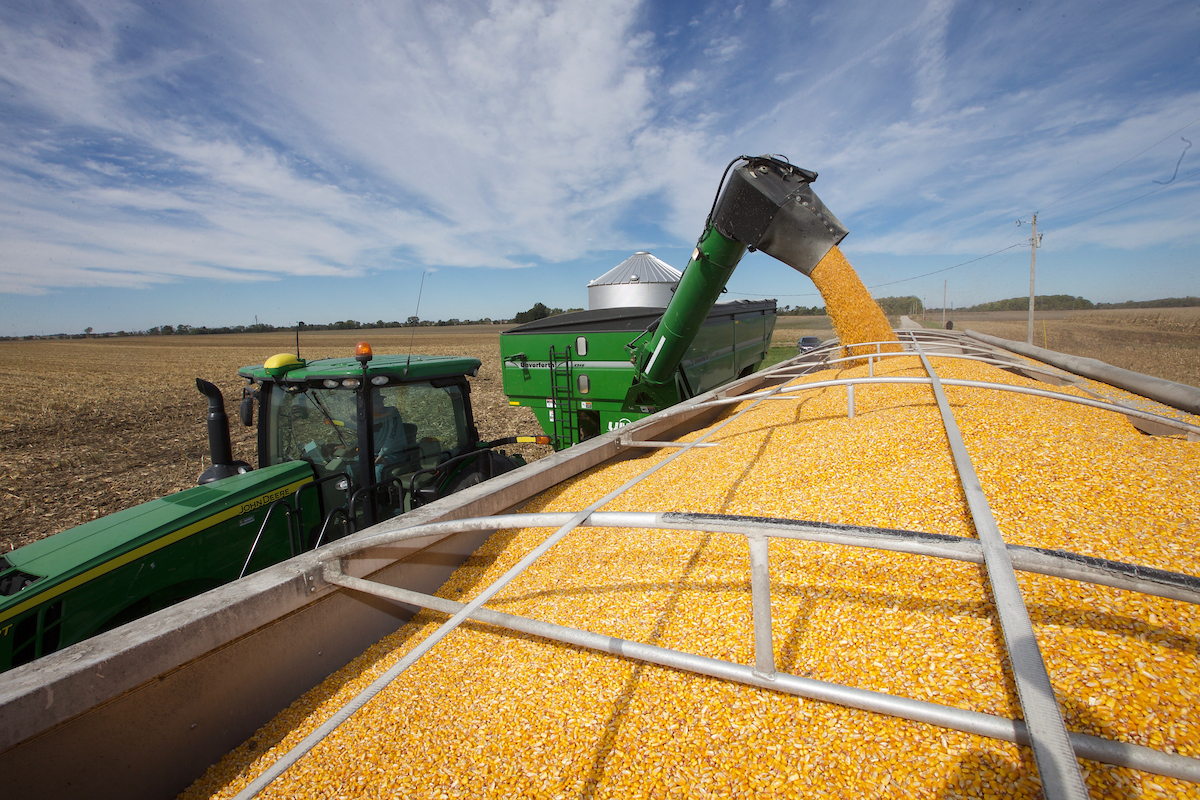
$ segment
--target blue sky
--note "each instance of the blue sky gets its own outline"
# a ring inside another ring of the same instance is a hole
[[[740,154],[780,153],[821,174],[814,189],[851,230],[842,248],[876,296],[916,294],[939,306],[944,283],[955,307],[1029,293],[1029,227],[1014,224],[1039,211],[1038,293],[1081,295],[1097,302],[1200,294],[1200,2],[1184,2],[877,2],[636,3],[595,0],[464,2],[70,2],[6,0],[0,4],[0,335],[143,329],[161,324],[215,325],[405,319],[414,313],[423,271],[422,318],[506,318],[533,305],[585,306],[587,282],[642,248],[681,269],[699,234],[725,164]],[[731,297],[774,296],[783,304],[819,304],[809,280],[761,254],[751,254],[730,281]]]

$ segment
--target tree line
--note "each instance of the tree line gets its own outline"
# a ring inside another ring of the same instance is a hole
[[[15,336],[0,337],[0,340],[32,339],[74,339],[111,337],[198,335],[280,332],[291,332],[298,328],[309,331],[376,329],[391,328],[507,324],[517,324],[566,312],[559,308],[549,308],[537,302],[529,311],[517,313],[513,319],[495,319],[488,317],[476,319],[463,319],[457,318],[430,320],[411,315],[403,322],[378,320],[374,322],[359,321],[351,319],[326,323],[308,323],[301,321],[294,325],[278,326],[265,323],[246,325],[214,326],[196,326],[185,324],[155,326],[145,330],[107,332],[97,333],[89,326],[82,333]],[[566,309],[572,312],[583,309]]]
[[[144,330],[95,333],[91,326],[76,334],[61,333],[46,335],[4,336],[0,340],[71,339],[112,337],[174,335],[201,335],[292,331],[299,327],[308,330],[338,330],[504,324],[520,324],[582,309],[551,308],[538,301],[531,308],[508,319],[467,319],[425,320],[413,315],[403,321],[362,322],[351,319],[329,323],[299,323],[287,326],[277,326],[264,323],[214,327],[183,324],[157,326]],[[1094,303],[1082,297],[1066,295],[1036,295],[1035,308],[1042,311],[1057,310],[1172,308],[1200,306],[1200,297],[1175,297],[1146,301],[1127,301],[1120,303]],[[920,298],[913,296],[890,296],[876,299],[885,314],[891,316],[919,314],[926,310]],[[990,302],[957,309],[956,312],[995,311],[1022,311],[1028,309],[1028,296]],[[825,316],[826,306],[799,306],[783,305],[776,312],[781,316]]]
[[[1179,298],[1174,297],[1145,301],[1127,301],[1119,303],[1095,303],[1082,297],[1066,295],[1035,295],[1035,310],[1048,311],[1103,309],[1130,309],[1192,307],[1200,306],[1200,298],[1190,296]],[[1027,311],[1029,307],[1029,296],[1022,296],[955,309],[960,312],[991,311]]]

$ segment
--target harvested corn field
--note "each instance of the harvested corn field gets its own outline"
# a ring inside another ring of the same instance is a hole
[[[599,642],[564,644],[472,620],[447,633],[443,622],[458,606],[425,612],[312,691],[212,768],[184,797],[233,797],[248,787],[266,797],[744,797],[1071,797],[1071,776],[1043,786],[1047,741],[1054,739],[1054,723],[1026,713],[1027,652],[1011,653],[1005,638],[1020,634],[1001,598],[1003,566],[987,554],[990,518],[1008,546],[1021,598],[1078,765],[1078,779],[1092,797],[1200,797],[1200,581],[1200,446],[1195,416],[1175,414],[1177,434],[1147,437],[1124,414],[1093,406],[1098,387],[1085,381],[1054,390],[1080,403],[1033,394],[1047,385],[997,367],[1014,362],[953,334],[906,344],[908,354],[850,363],[784,365],[755,395],[703,401],[725,406],[723,417],[679,438],[682,448],[627,445],[636,455],[591,470],[532,499],[521,513],[567,512],[573,519],[500,530],[440,589],[439,597],[508,614],[598,634]],[[287,769],[285,755],[382,674],[443,633],[445,638]],[[1136,591],[1112,578],[1121,568],[1061,553],[1138,565]],[[1011,719],[1027,719],[1034,747],[1003,740]],[[971,549],[974,559],[930,558],[926,547]],[[509,573],[553,537],[561,537],[523,573]],[[770,569],[766,624],[759,579]],[[1061,567],[1031,569],[1037,558],[1057,559]],[[957,440],[970,458],[966,469],[954,455]],[[251,783],[274,766],[279,779]],[[982,490],[985,515],[970,487]],[[1106,388],[1110,400],[1132,399]]]

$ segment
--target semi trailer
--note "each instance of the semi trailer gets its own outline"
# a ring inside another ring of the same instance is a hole
[[[555,776],[582,766],[545,748],[562,737],[562,714],[614,719],[617,728],[581,729],[618,774],[646,779],[629,790],[647,795],[688,765],[723,764],[738,796],[769,786],[780,797],[846,792],[888,779],[913,795],[986,782],[997,795],[1071,797],[1036,781],[1030,747],[1040,741],[1009,682],[1008,652],[985,579],[992,571],[972,527],[993,514],[1028,598],[1035,632],[1068,720],[1068,740],[1095,798],[1151,783],[1184,796],[1200,785],[1200,734],[1192,718],[1200,629],[1200,572],[1195,547],[1200,420],[957,332],[901,332],[904,350],[850,370],[831,348],[810,352],[248,576],[13,670],[0,677],[0,771],[12,796],[165,797],[182,791],[225,758],[240,785],[262,790],[299,740],[262,726],[318,685],[320,692],[284,717],[286,729],[311,730],[300,712],[330,715],[360,691],[346,683],[381,673],[379,639],[400,630],[394,644],[409,654],[434,628],[467,612],[470,622],[422,657],[428,667],[400,686],[401,696],[427,700],[459,720],[433,729],[410,708],[388,712],[399,749],[383,762],[356,753],[358,733],[331,750],[343,770],[364,769],[337,790],[348,797],[426,754],[432,743],[507,752],[507,765],[465,761],[496,770],[477,785],[466,771],[422,767],[426,788],[498,797],[518,792],[500,776]],[[910,367],[919,352],[930,363],[964,438],[987,504],[968,512],[948,443],[933,433],[939,417],[931,380]],[[474,608],[495,579],[440,588],[464,560],[478,572],[498,559],[533,562],[526,584]],[[588,488],[610,471],[622,480],[650,472],[675,452],[662,484],[611,510],[600,505],[608,489]],[[533,543],[578,522],[574,537],[618,545],[590,557],[559,540],[541,579]],[[561,631],[563,611],[523,621],[513,606],[538,596],[581,605],[583,621]],[[628,663],[611,696],[586,712],[567,705],[592,697],[592,649],[606,669]],[[461,661],[461,636],[490,634],[491,661]],[[680,749],[646,742],[702,743],[697,762],[678,762]],[[528,731],[526,744],[487,742],[500,729]],[[438,610],[420,629],[401,628],[421,606]],[[538,666],[558,639],[565,665]],[[503,678],[522,683],[508,695],[486,687]],[[666,575],[644,572],[653,562],[674,560]],[[701,616],[687,622],[678,604],[686,598]],[[1036,472],[1053,455],[1058,461],[1050,481]],[[1117,470],[1096,468],[1114,452],[1121,456]],[[281,781],[330,769],[310,766],[293,773]],[[531,701],[546,713],[515,717]],[[311,791],[289,782],[274,794]],[[738,631],[742,645],[712,638]],[[327,710],[323,699],[340,693],[346,698]],[[790,766],[779,778],[773,752]]]

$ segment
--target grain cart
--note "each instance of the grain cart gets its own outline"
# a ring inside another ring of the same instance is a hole
[[[664,309],[651,307],[624,307],[573,312],[530,322],[501,334],[504,386],[510,405],[530,407],[558,450],[605,432],[615,430],[656,411],[659,407],[646,398],[633,403],[628,396],[637,371],[630,357],[630,344],[644,337],[660,323]],[[715,305],[706,316],[696,338],[679,364],[674,397],[665,398],[669,405],[752,373],[767,353],[775,323],[776,305],[775,300],[727,302]]]
[[[251,426],[258,403],[258,470],[233,459],[223,399],[216,386],[198,379],[197,386],[209,401],[208,432],[213,465],[201,477],[199,486],[92,521],[0,556],[0,670],[9,669],[291,557],[383,519],[392,517],[525,463],[492,448],[532,436],[480,443],[471,408],[468,377],[477,374],[481,361],[465,357],[373,355],[367,343],[360,343],[356,356],[310,361],[284,353],[238,372],[248,383],[241,406],[242,422]]]
[[[530,406],[557,449],[622,426],[753,372],[767,354],[775,324],[776,304],[774,300],[715,304],[745,251],[759,249],[807,275],[848,231],[809,188],[818,175],[772,157],[742,157],[706,221],[705,229],[666,309],[637,307],[595,309],[564,314],[524,324],[501,335],[503,385],[511,405]]]

